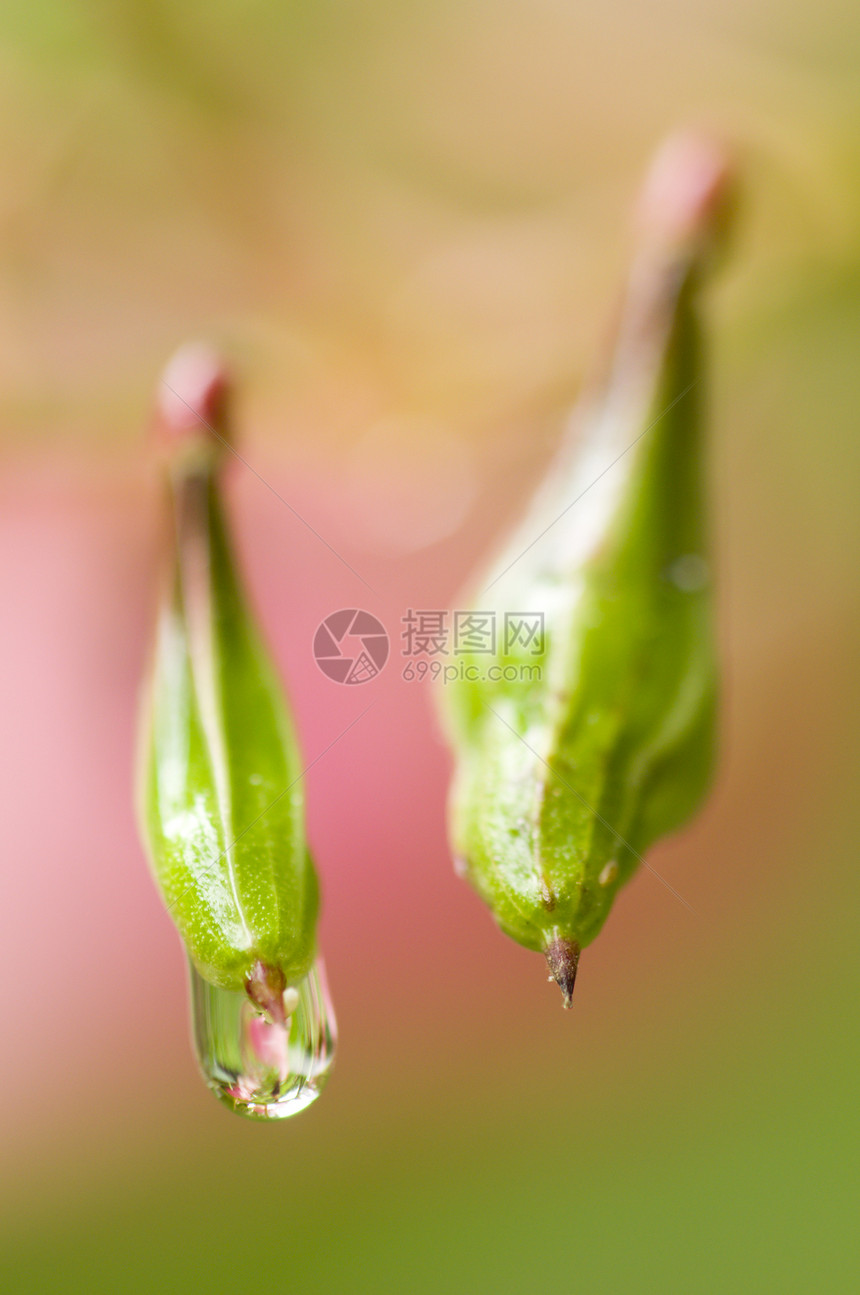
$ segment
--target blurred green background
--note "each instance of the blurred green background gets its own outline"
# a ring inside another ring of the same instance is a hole
[[[0,782],[3,822],[0,1278],[14,1293],[296,1288],[304,1292],[853,1291],[858,1288],[857,800],[857,410],[860,405],[860,9],[844,0],[564,4],[562,0],[265,4],[258,0],[7,0],[0,12],[0,608]],[[627,214],[647,157],[668,129],[710,125],[736,147],[744,184],[736,238],[710,293],[712,470],[724,673],[723,758],[715,793],[694,825],[651,857],[696,911],[692,915],[646,873],[630,886],[581,966],[575,1011],[565,1017],[537,959],[504,939],[451,869],[442,825],[448,766],[425,688],[403,683],[394,665],[355,696],[320,676],[309,657],[314,626],[336,607],[366,605],[395,633],[407,607],[445,607],[541,473],[581,379],[598,352],[629,245]],[[237,367],[243,452],[259,477],[237,465],[230,495],[244,561],[273,650],[288,679],[309,761],[372,702],[370,712],[308,773],[309,828],[326,888],[323,944],[342,1034],[335,1074],[320,1102],[284,1128],[246,1124],[219,1108],[198,1080],[188,1044],[182,954],[147,876],[133,822],[130,786],[136,690],[146,653],[159,499],[143,436],[158,372],[175,345],[200,334],[222,345]],[[294,508],[371,584],[369,592],[300,521]]]

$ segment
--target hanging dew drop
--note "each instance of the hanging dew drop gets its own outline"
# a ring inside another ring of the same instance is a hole
[[[280,681],[256,627],[233,553],[222,487],[225,449],[234,443],[225,410],[228,378],[218,358],[197,347],[182,351],[169,366],[162,388],[154,432],[164,463],[168,501],[165,563],[139,743],[138,811],[152,873],[189,956],[194,1045],[206,1084],[232,1110],[256,1119],[284,1118],[302,1110],[318,1096],[333,1063],[335,1028],[321,964],[314,965],[320,890],[304,831],[303,762]]]
[[[284,991],[285,1018],[278,1022],[261,1010],[244,992],[221,989],[205,981],[189,958],[194,1045],[199,1065],[207,1085],[230,1110],[253,1119],[284,1119],[301,1112],[316,1099],[325,1084],[333,1062],[336,1042],[336,1026],[322,963],[319,959],[301,983]]]

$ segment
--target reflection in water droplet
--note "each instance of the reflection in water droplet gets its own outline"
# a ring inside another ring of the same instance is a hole
[[[336,1039],[336,1027],[321,960],[316,963],[303,981],[295,988],[297,1001],[285,1024],[272,1023],[258,1010],[245,993],[219,989],[203,979],[193,964],[189,961],[194,1045],[201,1070],[208,1087],[232,1110],[252,1118],[275,1119],[290,1117],[307,1107],[319,1095],[333,1063]]]

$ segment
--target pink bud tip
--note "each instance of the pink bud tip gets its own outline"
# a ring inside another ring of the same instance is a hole
[[[160,381],[157,395],[155,437],[161,444],[170,449],[201,439],[223,437],[221,424],[228,383],[226,368],[219,354],[204,343],[191,343],[178,350],[168,363]]]
[[[732,166],[727,152],[721,144],[705,134],[690,130],[670,136],[656,154],[643,186],[638,203],[638,224],[644,233],[663,242],[682,245],[699,240],[712,231],[724,207],[732,176]]]

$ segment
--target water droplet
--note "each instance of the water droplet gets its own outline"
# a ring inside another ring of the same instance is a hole
[[[253,1004],[246,993],[217,988],[204,980],[193,964],[189,962],[194,1043],[198,1061],[208,1087],[235,1112],[252,1118],[279,1119],[297,1114],[317,1098],[327,1078],[333,1062],[336,1040],[336,1027],[321,960],[316,962],[303,982],[284,991],[285,1007],[293,1008],[283,1024],[271,1021]]]
[[[691,593],[700,591],[708,584],[710,576],[709,568],[707,562],[699,555],[691,553],[677,558],[672,564],[669,570],[669,578],[681,592]]]

